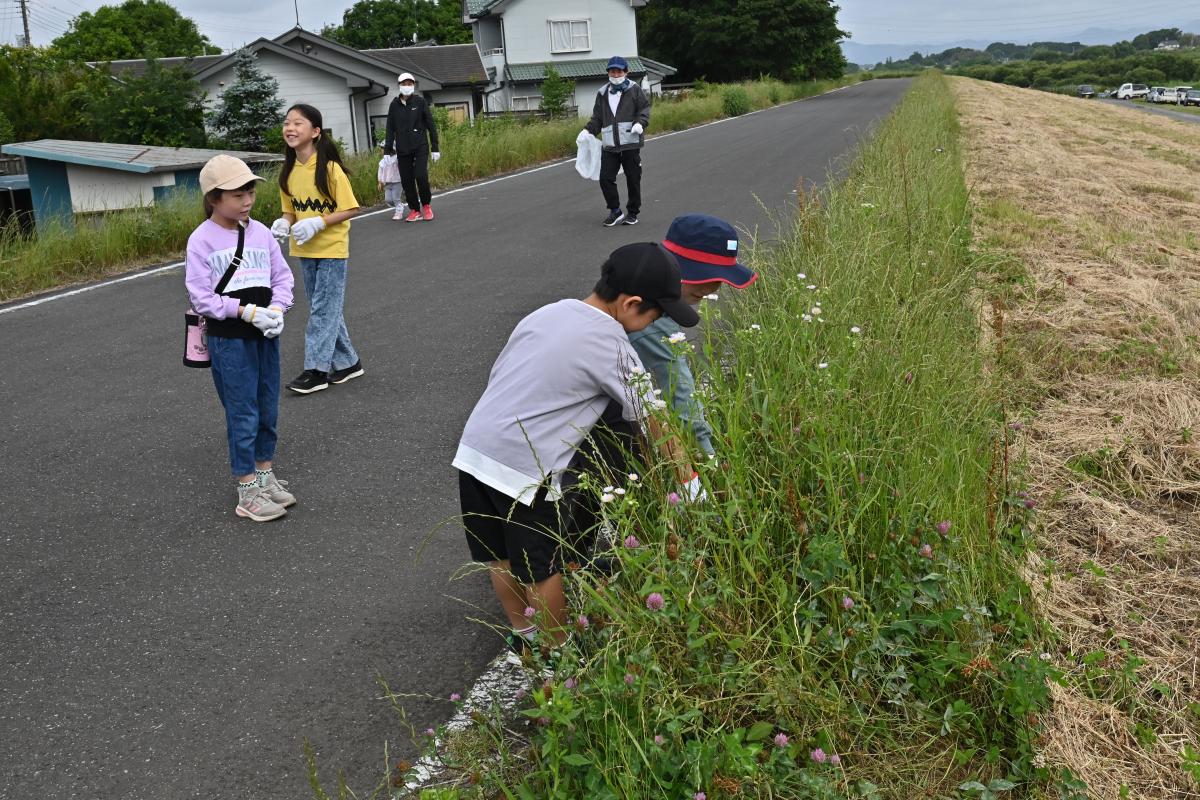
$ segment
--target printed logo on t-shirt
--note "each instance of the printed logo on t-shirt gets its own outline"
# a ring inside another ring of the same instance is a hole
[[[225,295],[243,288],[271,287],[271,265],[269,252],[264,248],[254,248],[248,247],[244,249],[240,265],[233,274],[225,290]],[[207,259],[216,284],[225,272],[233,258],[235,248],[228,248],[212,252]]]
[[[331,200],[320,198],[309,198],[305,199],[293,198],[292,203],[293,207],[296,212],[310,211],[318,211],[322,213],[332,213],[336,210],[337,206],[335,202]]]

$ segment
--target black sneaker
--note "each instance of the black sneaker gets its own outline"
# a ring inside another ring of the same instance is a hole
[[[609,210],[611,211],[603,222],[604,227],[612,227],[618,224],[624,219],[625,215],[620,209]]]
[[[329,385],[326,373],[318,370],[306,370],[293,380],[287,384],[286,388],[297,393],[303,394],[307,394],[328,388]]]
[[[523,636],[511,630],[506,636],[506,644],[511,653],[519,657],[523,656],[531,651],[531,646],[529,641]]]
[[[625,218],[622,224],[629,225],[634,225],[638,224],[638,215],[634,213],[630,212],[625,215]]]
[[[352,379],[363,375],[364,371],[360,359],[351,366],[344,369],[332,371],[329,375],[329,382],[333,384],[342,384]]]

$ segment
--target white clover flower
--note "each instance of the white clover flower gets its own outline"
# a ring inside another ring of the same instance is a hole
[[[629,473],[627,476],[631,482],[635,482],[639,481],[640,477],[637,473]]]
[[[665,410],[667,407],[667,403],[659,398],[653,398],[648,401],[648,403],[652,409],[659,410]]]
[[[807,277],[805,273],[797,273],[797,278],[802,280],[807,278],[805,277]]]
[[[614,494],[619,495],[625,495],[627,491],[623,488],[618,487],[614,489]]]
[[[851,333],[857,335],[861,333],[861,328],[857,326],[853,326],[849,329]]]
[[[1052,657],[1050,653],[1046,652],[1042,652],[1039,656],[1039,659],[1045,662],[1051,661]]]
[[[805,322],[811,322],[813,319],[812,315],[806,313],[802,315],[802,320]]]
[[[866,202],[861,204],[863,208],[872,209],[876,207],[873,203]]]
[[[674,333],[668,337],[668,342],[673,343],[678,343],[686,341],[686,334],[681,331]]]
[[[810,290],[816,290],[818,286],[811,284],[806,287],[806,288]]]
[[[657,396],[661,396],[662,392],[662,390],[657,388],[652,390],[653,395]]]
[[[600,499],[602,503],[606,504],[615,501],[615,495],[611,493],[607,493],[602,494]]]
[[[829,365],[828,362],[820,362],[817,366],[818,369],[827,369]]]
[[[639,365],[635,365],[630,368],[630,375],[638,376],[646,374],[645,368]]]
[[[705,300],[715,301],[715,300],[719,299],[719,295],[715,293],[711,293],[713,294],[708,294],[704,296]]]
[[[814,306],[809,312],[814,316],[820,316],[822,313],[822,309],[818,306]]]
[[[758,324],[751,324],[749,329],[756,330],[761,330],[761,326]]]

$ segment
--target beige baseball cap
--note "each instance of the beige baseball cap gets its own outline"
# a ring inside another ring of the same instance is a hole
[[[199,180],[202,193],[206,194],[214,189],[231,190],[237,189],[253,181],[259,181],[265,179],[254,174],[245,162],[233,156],[222,154],[214,157],[208,161],[200,171]]]

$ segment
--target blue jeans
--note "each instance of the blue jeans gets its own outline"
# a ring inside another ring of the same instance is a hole
[[[321,258],[323,259],[301,258],[302,277],[309,303],[309,317],[305,333],[305,351],[304,368],[328,372],[354,366],[359,358],[351,343],[343,315],[347,270],[347,259]]]
[[[229,454],[233,475],[237,477],[253,474],[257,463],[273,460],[277,439],[276,431],[280,385],[280,351],[278,339],[244,339],[209,336],[208,341],[214,383],[226,417]]]

